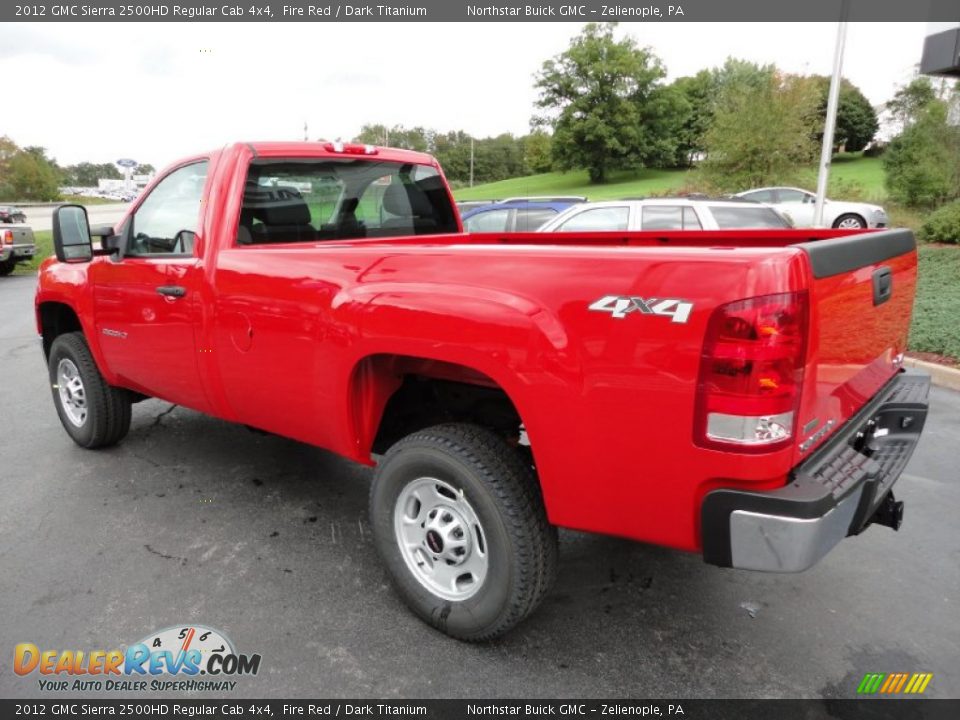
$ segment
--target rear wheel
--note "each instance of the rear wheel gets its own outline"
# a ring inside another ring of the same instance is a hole
[[[436,426],[410,435],[392,447],[377,468],[370,498],[371,523],[377,547],[402,598],[416,614],[435,628],[462,640],[483,641],[502,635],[530,614],[538,605],[552,583],[557,568],[557,533],[547,520],[539,488],[530,466],[517,451],[489,429],[463,424]]]
[[[82,333],[74,332],[61,335],[55,339],[51,347],[48,363],[52,394],[57,411],[64,429],[78,445],[91,449],[115,444],[125,437],[130,427],[131,415],[130,395],[125,390],[108,385],[101,375],[90,352]]]
[[[11,254],[11,257],[7,260],[3,262],[0,262],[0,276],[6,276],[10,275],[13,271],[16,264],[15,260]]]
[[[836,219],[833,225],[834,228],[843,229],[862,229],[867,227],[867,223],[861,216],[854,214],[845,214]]]

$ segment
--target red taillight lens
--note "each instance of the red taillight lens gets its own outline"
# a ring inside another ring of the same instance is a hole
[[[355,143],[326,142],[323,147],[328,151],[347,154],[362,155],[375,155],[379,152],[375,146]]]
[[[735,302],[717,308],[709,322],[703,348],[697,390],[695,424],[695,443],[706,447],[744,452],[768,452],[788,445],[793,436],[804,371],[808,322],[808,297],[806,291],[762,296]]]
[[[3,231],[3,243],[7,245],[13,245],[13,232],[9,230]]]

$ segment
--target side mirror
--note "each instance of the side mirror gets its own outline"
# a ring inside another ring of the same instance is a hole
[[[53,214],[52,234],[55,253],[59,261],[69,263],[89,262],[94,255],[87,212],[84,207],[77,205],[64,205],[56,208]]]

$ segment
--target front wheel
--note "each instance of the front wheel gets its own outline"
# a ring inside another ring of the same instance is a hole
[[[432,626],[456,638],[471,641],[489,640],[505,633],[535,610],[551,585],[557,568],[557,532],[548,522],[538,484],[530,466],[519,453],[496,434],[478,426],[451,423],[416,432],[394,445],[379,464],[371,490],[370,513],[375,543],[402,598],[415,613]]]
[[[102,378],[81,332],[73,332],[58,336],[52,344],[48,358],[49,375],[54,403],[64,429],[78,445],[90,449],[109,446],[115,444],[125,437],[129,429],[131,420],[131,407],[130,396],[125,390],[111,386]]]
[[[863,229],[867,227],[866,221],[858,215],[854,214],[845,214],[836,219],[833,225],[834,228],[843,229]]]

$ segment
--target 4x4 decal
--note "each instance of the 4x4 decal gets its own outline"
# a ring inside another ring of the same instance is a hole
[[[630,313],[639,311],[643,315],[656,315],[670,317],[673,323],[686,323],[693,308],[693,303],[679,299],[641,298],[643,297],[607,295],[602,297],[591,304],[588,309],[592,311],[603,312],[610,312],[613,318],[621,319]]]

